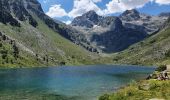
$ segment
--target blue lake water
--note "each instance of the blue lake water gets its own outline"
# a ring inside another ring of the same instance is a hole
[[[119,88],[126,85],[132,81],[135,80],[145,79],[148,75],[154,71],[156,69],[153,67],[131,66],[105,65],[98,65],[94,66],[68,67],[67,66],[63,67],[55,67],[43,68],[21,69],[1,69],[0,72],[0,99],[3,98],[10,99],[12,98],[18,100],[52,100],[97,100],[98,97],[103,94],[113,92]]]

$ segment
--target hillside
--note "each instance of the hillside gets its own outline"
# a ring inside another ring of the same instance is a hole
[[[127,49],[126,50],[116,54],[113,54],[113,58],[114,62],[120,63],[123,64],[133,64],[140,65],[138,64],[145,65],[154,65],[169,64],[170,62],[170,36],[169,38],[170,32],[170,26],[169,21],[170,19],[168,19],[160,29],[162,29],[156,34],[152,35],[144,40],[131,46]]]
[[[45,15],[41,7],[40,3],[35,0],[1,0],[0,3],[2,9],[0,9],[0,32],[10,39],[15,41],[16,47],[18,47],[19,51],[22,51],[17,55],[19,56],[18,60],[14,61],[14,63],[8,62],[10,63],[5,63],[2,59],[0,66],[2,67],[11,66],[9,67],[16,66],[20,67],[35,66],[46,66],[67,65],[77,65],[88,64],[101,63],[106,61],[97,60],[95,60],[99,58],[99,56],[95,54],[93,54],[81,47],[71,42],[73,35],[70,37],[71,32],[69,33],[67,32],[68,28],[69,27],[64,24],[60,23],[58,23],[49,17]],[[2,43],[7,51],[12,52],[10,48],[13,46],[5,42],[2,42]],[[10,56],[13,54],[9,53],[8,55],[10,59]],[[20,59],[25,58],[22,60]],[[2,58],[2,53],[1,56]]]
[[[25,65],[34,66],[39,66],[43,65],[43,62],[38,61],[40,62],[38,62],[36,57],[30,55],[24,51],[20,50],[19,49],[16,45],[16,42],[0,32],[0,57],[1,55],[0,60],[0,66],[5,67],[5,66],[16,67],[20,67]]]

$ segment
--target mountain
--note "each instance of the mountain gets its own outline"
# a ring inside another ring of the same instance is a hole
[[[170,62],[170,36],[169,38],[170,32],[170,19],[169,17],[161,27],[160,31],[157,33],[149,37],[144,40],[129,47],[129,48],[122,52],[118,54],[114,54],[113,59],[116,63],[132,64],[139,65],[139,64],[144,65],[154,65],[169,64]]]
[[[101,52],[110,53],[117,52],[121,51],[125,49],[129,46],[144,39],[148,35],[135,29],[129,28],[127,28],[122,25],[122,21],[117,17],[111,16],[105,17],[97,15],[95,11],[89,11],[81,16],[77,17],[72,21],[71,26],[78,30],[79,30],[82,35],[85,35],[86,40],[99,50]]]
[[[76,17],[72,22],[71,25],[74,26],[79,26],[84,27],[91,28],[95,25],[98,24],[99,20],[103,18],[102,17],[97,15],[95,11],[91,10],[93,11],[90,11],[86,13],[81,16]]]
[[[168,13],[163,13],[158,16],[153,16],[145,14],[139,13],[137,10],[133,9],[131,10],[127,10],[124,12],[119,16],[123,23],[123,26],[127,28],[137,29],[139,31],[150,35],[158,32],[159,30],[159,29],[163,23],[167,20],[168,16],[167,17]]]
[[[140,19],[141,18],[140,13],[135,9],[131,9],[133,10],[127,10],[120,15],[120,17],[122,20],[129,21],[135,21]]]
[[[170,16],[170,12],[163,12],[158,15],[161,17],[169,17]]]
[[[77,30],[58,21],[56,21],[51,18],[44,13],[39,2],[36,0],[0,0],[0,28],[1,38],[0,44],[3,44],[0,48],[0,66],[21,67],[26,66],[24,67],[31,66],[45,66],[68,65],[73,65],[90,64],[103,62],[98,55],[94,54],[75,44],[75,43],[83,45],[90,47],[86,41],[81,34]],[[5,37],[7,39],[2,39]]]

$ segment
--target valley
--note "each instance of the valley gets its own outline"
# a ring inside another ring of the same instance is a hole
[[[161,54],[167,54],[168,50],[168,38],[169,29],[166,23],[168,23],[168,13],[163,13],[158,16],[152,16],[141,13],[134,9],[126,11],[119,16],[110,16],[106,17],[98,15],[95,11],[90,11],[74,19],[70,25],[67,25],[59,21],[54,20],[46,15],[43,11],[39,2],[37,1],[26,0],[20,1],[11,1],[1,0],[1,5],[0,14],[3,15],[0,19],[0,32],[9,38],[15,41],[16,47],[21,51],[18,55],[19,60],[14,61],[17,63],[7,63],[1,62],[1,67],[10,67],[11,65],[23,67],[24,66],[30,67],[37,66],[48,66],[67,65],[71,65],[112,64],[144,64],[150,65],[155,64],[157,58],[161,64],[166,64],[168,60],[167,56]],[[6,51],[11,52],[10,48],[6,48]],[[142,58],[135,59],[133,58],[137,56]],[[151,57],[156,57],[147,62]],[[25,59],[24,63],[19,59]],[[7,45],[3,41],[2,44]],[[11,57],[9,57],[4,59],[5,60]],[[147,48],[145,49],[139,49],[141,48]],[[3,56],[2,52],[0,56]],[[167,43],[164,44],[165,40]],[[30,62],[35,62],[31,64]],[[165,47],[163,51],[163,47]],[[10,54],[6,56],[10,56]]]

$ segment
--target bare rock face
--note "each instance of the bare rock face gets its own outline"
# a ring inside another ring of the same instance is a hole
[[[0,14],[3,15],[0,21],[4,23],[5,24],[9,23],[10,24],[13,26],[18,26],[18,27],[20,26],[19,19],[20,21],[24,21],[28,20],[30,24],[34,27],[36,27],[38,24],[34,18],[32,16],[29,11],[30,8],[28,7],[36,8],[34,9],[40,10],[42,11],[40,4],[35,0],[1,0],[0,3],[1,8],[0,10]]]

